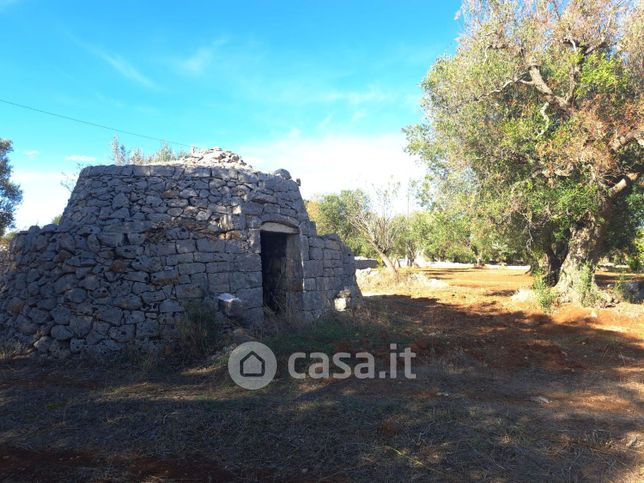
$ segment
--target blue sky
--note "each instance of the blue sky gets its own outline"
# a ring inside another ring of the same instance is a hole
[[[421,175],[420,167],[405,154],[401,128],[421,119],[419,83],[435,58],[454,49],[459,26],[454,18],[459,2],[402,1],[339,2],[251,1],[246,2],[166,1],[72,1],[0,0],[0,98],[130,131],[201,147],[218,146],[238,152],[260,170],[269,171],[283,166],[301,179],[304,196],[386,182],[392,176],[402,181]],[[115,133],[0,104],[0,137],[13,139],[15,152],[11,156],[16,178],[23,186],[25,198],[18,214],[17,227],[47,222],[64,208],[68,193],[60,186],[61,172],[73,173],[77,162],[92,164],[109,163],[109,143]],[[119,139],[129,147],[153,151],[160,143],[122,134]]]

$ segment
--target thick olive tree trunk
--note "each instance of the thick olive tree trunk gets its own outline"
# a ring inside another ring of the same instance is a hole
[[[559,293],[562,300],[579,301],[580,289],[585,289],[582,286],[584,271],[589,269],[594,271],[600,257],[606,233],[606,217],[610,212],[608,203],[599,215],[589,215],[574,226],[571,230],[567,254],[561,266],[557,283],[555,287]]]
[[[568,236],[562,237],[563,235],[556,237],[552,231],[549,235],[549,242],[545,244],[544,251],[544,256],[540,267],[544,275],[544,280],[548,286],[553,287],[558,283],[562,265],[568,254],[569,242]]]
[[[544,275],[544,280],[547,285],[551,287],[555,286],[558,282],[562,265],[567,254],[567,247],[562,250],[558,250],[551,247],[547,247],[545,253],[542,264],[542,268]]]
[[[578,288],[582,281],[582,276],[587,267],[594,270],[601,255],[607,231],[607,222],[613,214],[619,200],[629,192],[632,186],[640,178],[641,172],[634,172],[623,175],[608,191],[597,213],[589,214],[572,228],[568,246],[568,251],[561,267],[559,278],[556,287],[560,294],[562,299],[578,300]],[[597,287],[592,287],[598,291]]]

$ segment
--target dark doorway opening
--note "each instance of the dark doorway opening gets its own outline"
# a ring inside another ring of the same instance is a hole
[[[286,277],[287,263],[286,258],[288,234],[268,232],[261,232],[261,239],[262,280],[263,294],[263,301],[264,305],[276,313],[282,312],[285,308],[286,300]]]
[[[293,315],[302,310],[302,290],[303,278],[299,238],[298,234],[261,230],[261,239],[262,282],[263,292],[263,304],[274,313],[284,315]]]

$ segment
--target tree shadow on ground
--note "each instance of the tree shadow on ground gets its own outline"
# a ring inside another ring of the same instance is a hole
[[[643,353],[640,341],[619,333],[590,328],[584,321],[562,325],[547,316],[505,311],[493,305],[469,312],[433,299],[398,296],[367,297],[368,314],[387,314],[392,333],[404,332],[418,356],[413,365],[416,379],[337,380],[295,381],[284,376],[260,391],[246,391],[233,385],[222,367],[202,366],[147,373],[124,367],[81,367],[71,364],[41,366],[28,361],[13,361],[0,365],[0,391],[3,417],[0,421],[0,444],[8,459],[0,460],[0,479],[43,479],[36,454],[53,473],[67,479],[162,477],[179,480],[183,476],[251,481],[409,481],[415,479],[441,481],[488,480],[531,481],[637,481],[642,454],[640,443],[633,439],[642,426],[642,403],[637,380]],[[16,452],[33,450],[31,465],[16,465]],[[147,473],[136,473],[137,468],[148,468]]]
[[[510,297],[517,292],[515,291],[517,290],[486,290],[484,295],[495,297]]]

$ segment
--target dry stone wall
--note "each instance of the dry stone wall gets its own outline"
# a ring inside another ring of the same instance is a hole
[[[335,307],[341,308],[361,297],[355,281],[353,256],[335,235],[317,236],[314,224],[309,221],[297,184],[284,169],[273,175],[256,172],[236,158],[236,163],[204,165],[197,162],[154,166],[96,166],[83,169],[59,225],[32,228],[17,235],[11,244],[0,288],[0,338],[18,340],[39,353],[59,357],[86,352],[104,356],[128,348],[154,350],[177,341],[177,325],[187,301],[218,300],[222,311],[247,327],[262,324],[264,316],[261,240],[264,231],[284,231],[291,245],[291,264],[298,269],[291,272],[289,307],[300,319],[314,320]]]

